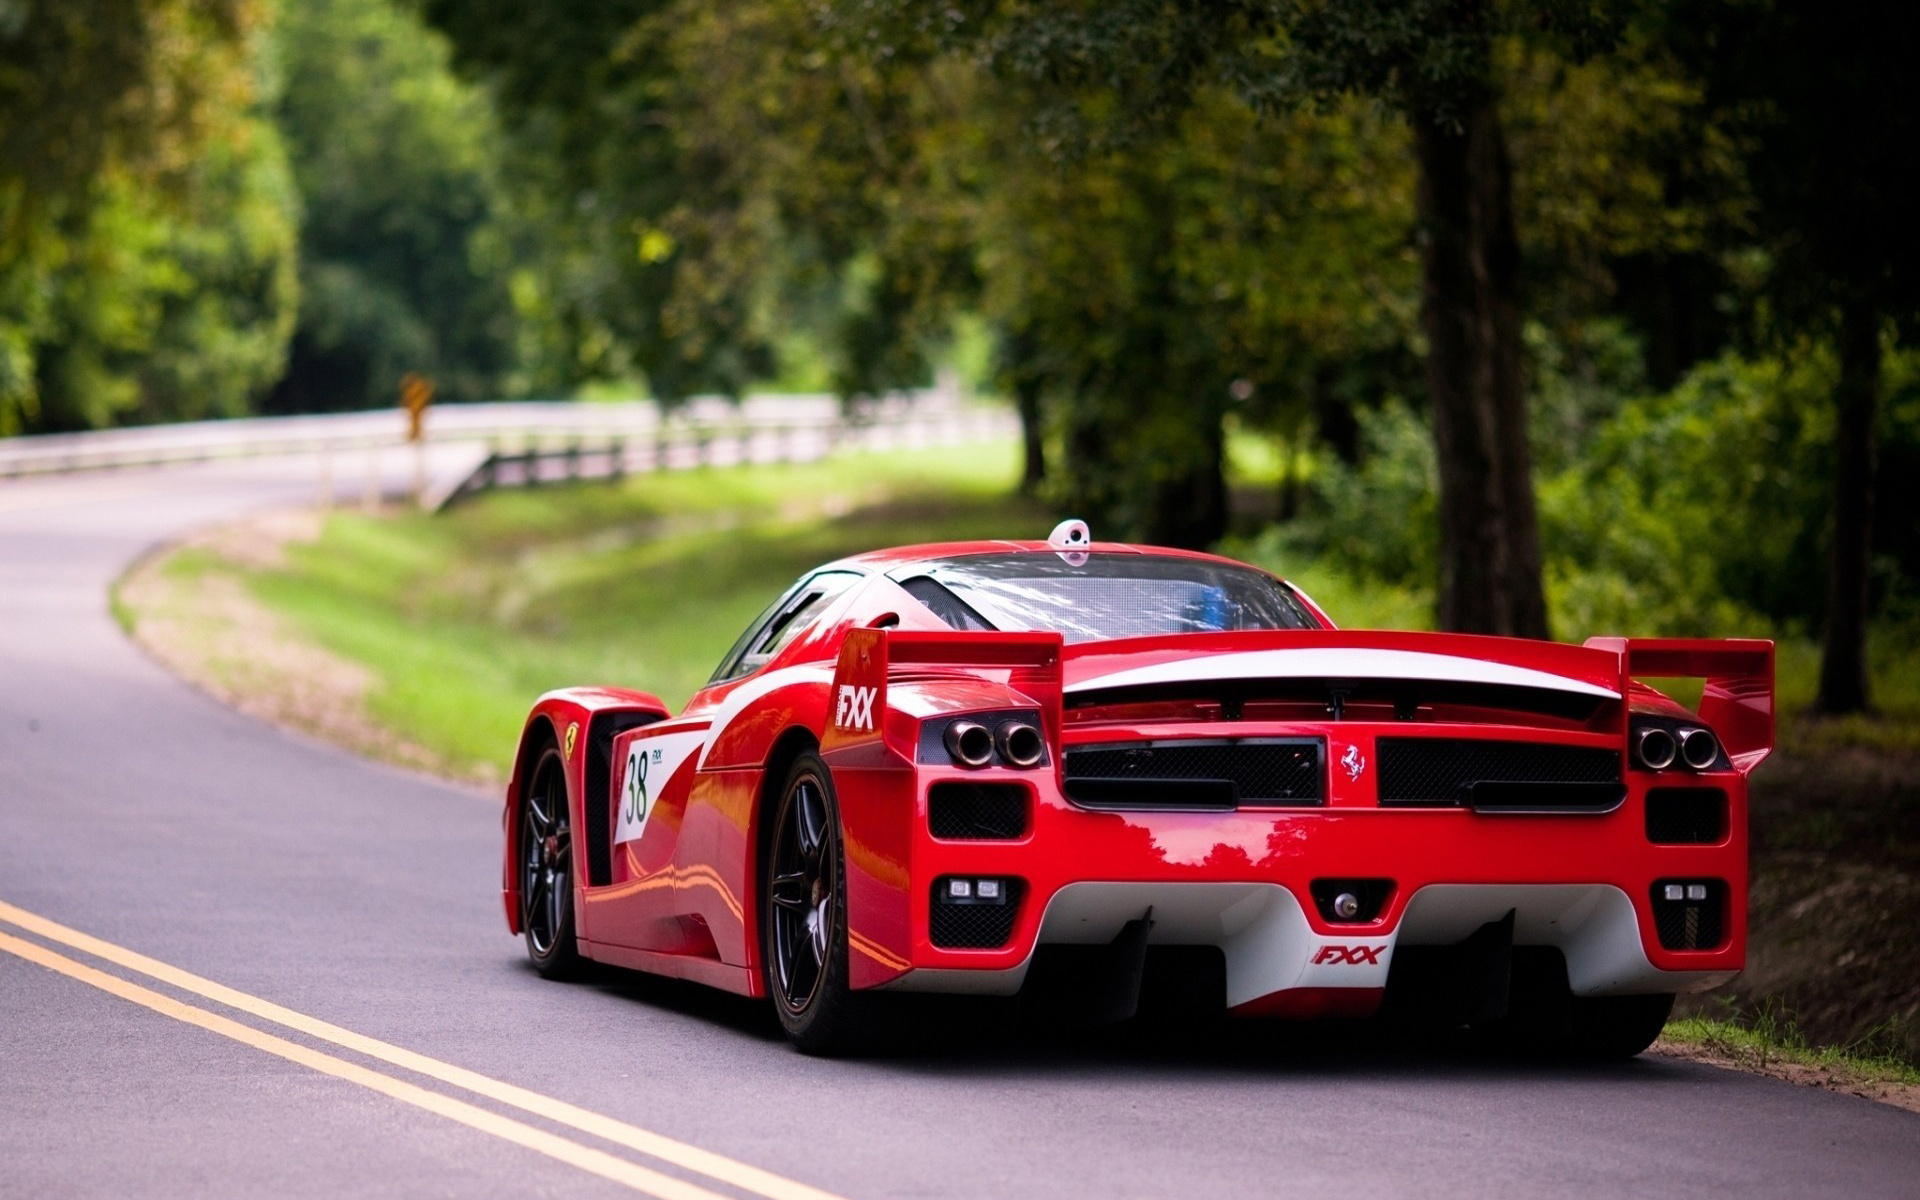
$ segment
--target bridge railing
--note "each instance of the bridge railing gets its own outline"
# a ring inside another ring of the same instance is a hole
[[[757,424],[736,422],[725,425],[663,425],[641,433],[542,433],[520,439],[497,438],[484,458],[469,472],[421,495],[423,506],[437,509],[489,488],[537,486],[570,481],[618,478],[628,474],[702,467],[815,461],[842,450],[877,450],[956,445],[1011,437],[1018,431],[1017,421],[1005,410],[957,407],[940,409],[904,410],[856,421],[834,419]]]
[[[515,402],[437,406],[426,413],[424,440],[429,444],[483,443],[501,453],[585,443],[643,446],[662,442],[711,444],[760,436],[769,429],[853,433],[866,428],[938,423],[970,411],[950,384],[924,390],[891,394],[847,411],[832,395],[754,395],[737,402],[717,397],[696,398],[669,410],[650,402]],[[373,450],[405,444],[406,414],[397,408],[350,413],[251,418],[0,439],[0,479],[54,473],[307,453]],[[636,451],[636,464],[646,461],[645,452]]]

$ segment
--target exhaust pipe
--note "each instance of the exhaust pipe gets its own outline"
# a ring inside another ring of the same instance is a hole
[[[995,733],[995,742],[1001,757],[1009,765],[1022,769],[1036,767],[1044,757],[1044,740],[1039,730],[1033,725],[1024,721],[1007,721],[1000,724]]]
[[[991,763],[994,747],[994,738],[985,726],[972,721],[955,721],[948,725],[942,738],[949,754],[956,763],[971,768],[983,767]]]
[[[1711,768],[1719,758],[1720,749],[1716,738],[1710,731],[1703,728],[1690,728],[1679,731],[1679,749],[1681,757],[1689,767],[1697,771]]]
[[[1658,771],[1667,769],[1674,763],[1678,750],[1678,745],[1673,735],[1663,727],[1643,728],[1639,733],[1636,745],[1636,754],[1641,764],[1651,770]]]

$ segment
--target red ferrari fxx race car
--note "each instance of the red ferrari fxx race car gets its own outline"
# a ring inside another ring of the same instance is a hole
[[[1008,995],[1058,986],[1099,1018],[1124,1018],[1169,987],[1243,1016],[1365,1016],[1388,1004],[1558,1052],[1636,1054],[1656,1037],[1676,994],[1719,986],[1744,965],[1747,884],[1746,779],[1773,744],[1773,648],[1768,641],[1593,638],[1583,646],[1466,635],[1339,630],[1303,592],[1257,569],[1211,555],[1091,541],[1082,522],[1064,522],[1048,541],[921,545],[856,556],[808,572],[746,628],[707,685],[676,716],[652,695],[610,688],[562,689],[539,699],[525,727],[505,805],[504,913],[542,974],[564,976],[586,958],[769,998],[795,1044],[821,1054],[853,1048],[891,992]],[[1641,681],[1704,679],[1696,713]]]

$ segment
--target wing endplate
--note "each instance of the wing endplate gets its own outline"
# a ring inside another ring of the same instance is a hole
[[[1612,651],[1620,656],[1622,692],[1635,679],[1699,678],[1705,681],[1698,715],[1719,738],[1735,767],[1744,774],[1752,771],[1770,754],[1775,739],[1775,649],[1773,641],[1761,639],[1590,638],[1586,647]]]

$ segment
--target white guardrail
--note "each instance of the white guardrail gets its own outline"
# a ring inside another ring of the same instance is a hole
[[[813,461],[840,450],[945,445],[1007,438],[1017,433],[1017,420],[1005,409],[967,404],[953,386],[897,393],[847,409],[834,395],[755,395],[737,402],[706,396],[667,410],[651,402],[515,402],[435,406],[426,410],[410,488],[425,507],[437,508],[479,490],[574,480],[615,478],[628,473],[754,463]],[[407,414],[398,408],[350,413],[242,419],[0,439],[0,480],[61,473],[278,456],[310,457],[329,503],[336,475],[349,486],[359,463],[407,446]]]

